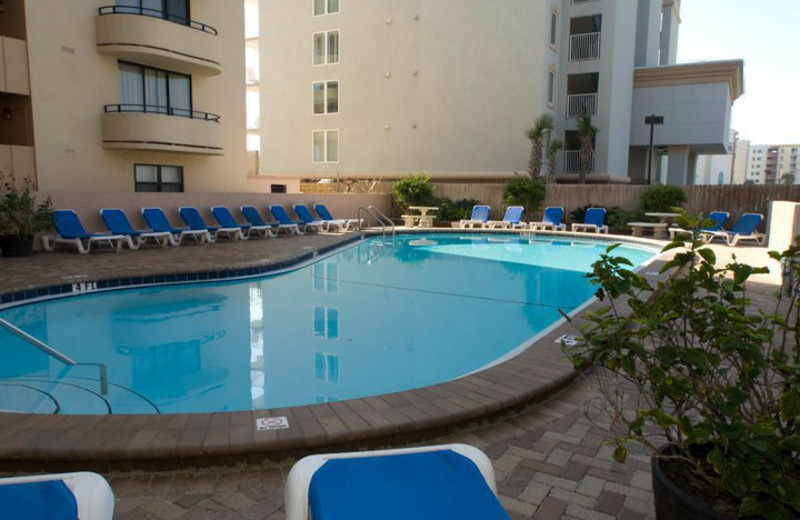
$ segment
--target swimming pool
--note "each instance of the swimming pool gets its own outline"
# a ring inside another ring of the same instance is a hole
[[[569,313],[594,292],[583,275],[608,243],[480,235],[410,235],[390,240],[370,239],[292,271],[268,277],[230,282],[157,287],[94,294],[31,304],[1,311],[1,316],[78,361],[108,364],[110,386],[108,396],[99,396],[95,367],[67,367],[1,331],[0,340],[15,363],[0,367],[0,405],[2,409],[44,413],[156,413],[199,412],[261,409],[333,401],[430,385],[470,373],[513,351],[559,318],[557,308]],[[636,265],[653,255],[653,251],[625,246],[623,251]]]

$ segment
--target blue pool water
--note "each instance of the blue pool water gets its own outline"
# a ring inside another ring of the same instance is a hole
[[[609,243],[509,236],[440,234],[368,239],[301,268],[272,276],[236,281],[165,286],[96,293],[29,304],[0,311],[0,316],[77,361],[108,365],[109,393],[101,397],[95,366],[68,367],[0,329],[4,363],[0,364],[0,409],[42,413],[98,414],[236,411],[302,405],[399,391],[439,383],[475,371],[513,351],[560,318],[558,308],[569,313],[588,299],[594,290],[584,275]],[[615,250],[637,265],[652,257],[654,251],[627,246]]]

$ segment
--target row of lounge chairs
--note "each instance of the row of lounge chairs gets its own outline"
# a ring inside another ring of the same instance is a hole
[[[724,240],[728,246],[734,247],[741,241],[753,241],[760,245],[764,243],[764,235],[756,230],[765,218],[761,213],[745,213],[740,216],[731,230],[724,229],[724,225],[729,217],[729,213],[724,211],[714,211],[709,213],[708,218],[712,224],[700,229],[700,237],[705,243],[709,243],[716,239]],[[673,227],[668,229],[671,240],[692,234],[690,230]]]
[[[567,227],[563,221],[564,211],[563,207],[546,207],[542,220],[537,222],[521,222],[524,211],[523,206],[508,206],[502,220],[489,220],[490,207],[486,205],[475,205],[469,218],[459,221],[459,228],[483,228],[496,229],[494,228],[566,231]],[[583,223],[574,223],[570,226],[572,231],[607,233],[609,228],[604,224],[606,212],[605,208],[588,208]]]
[[[220,236],[232,240],[245,240],[255,235],[263,238],[277,237],[280,232],[288,234],[303,234],[307,231],[348,231],[357,219],[335,219],[323,203],[313,205],[320,218],[314,217],[308,207],[302,204],[295,204],[293,208],[299,219],[292,219],[282,205],[275,204],[268,207],[275,221],[266,221],[255,206],[242,206],[239,211],[247,223],[241,225],[226,206],[215,206],[210,209],[218,225],[208,225],[196,207],[180,207],[179,214],[185,225],[181,227],[173,226],[162,209],[157,207],[142,208],[142,215],[149,228],[143,229],[134,229],[124,211],[118,208],[105,208],[100,210],[101,218],[108,229],[108,233],[88,233],[73,209],[59,209],[54,211],[53,218],[56,234],[42,236],[43,246],[46,251],[53,251],[58,243],[73,246],[82,254],[89,253],[93,244],[107,245],[119,251],[125,245],[134,251],[149,240],[162,247],[180,245],[184,239],[191,239],[198,243],[215,242]]]

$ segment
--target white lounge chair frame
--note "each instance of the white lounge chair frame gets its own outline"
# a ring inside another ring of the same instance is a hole
[[[105,235],[91,236],[85,239],[77,238],[64,238],[58,235],[46,235],[42,237],[43,248],[49,252],[54,251],[57,244],[65,244],[75,246],[80,254],[88,254],[93,243],[106,243],[118,252],[120,252],[124,241],[126,237],[119,235]]]
[[[315,472],[331,459],[360,458],[446,450],[451,450],[470,459],[478,468],[487,484],[494,494],[497,494],[494,470],[488,457],[479,449],[465,444],[447,444],[433,446],[382,450],[323,454],[308,456],[298,461],[292,468],[287,478],[285,489],[285,520],[307,520],[309,516],[309,507],[308,494],[311,480]]]
[[[62,480],[75,497],[78,509],[78,516],[80,520],[111,520],[114,512],[114,495],[107,481],[100,474],[89,472],[75,472],[71,473],[51,474],[4,478],[0,479],[0,485],[16,484],[57,480]]]

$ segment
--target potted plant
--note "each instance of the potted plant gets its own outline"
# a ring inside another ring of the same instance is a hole
[[[31,256],[35,233],[47,230],[52,227],[52,201],[50,197],[38,204],[32,190],[30,178],[25,178],[19,187],[13,174],[6,177],[0,173],[0,252],[4,256]]]
[[[683,213],[678,222],[686,229],[694,229],[694,239],[661,268],[670,275],[653,287],[646,277],[633,272],[627,259],[612,255],[616,244],[609,247],[587,276],[599,287],[597,295],[606,302],[598,310],[584,314],[578,344],[561,346],[576,366],[598,376],[600,400],[616,433],[614,459],[626,460],[629,441],[636,441],[652,450],[653,476],[657,518],[726,518],[747,517],[777,519],[800,518],[800,336],[798,297],[800,274],[800,245],[781,253],[769,253],[791,273],[793,282],[788,296],[780,290],[773,312],[758,312],[747,297],[747,280],[753,274],[767,271],[734,261],[723,268],[716,267],[715,253],[698,238],[699,228],[710,223]],[[683,248],[684,242],[669,243],[663,250]]]

